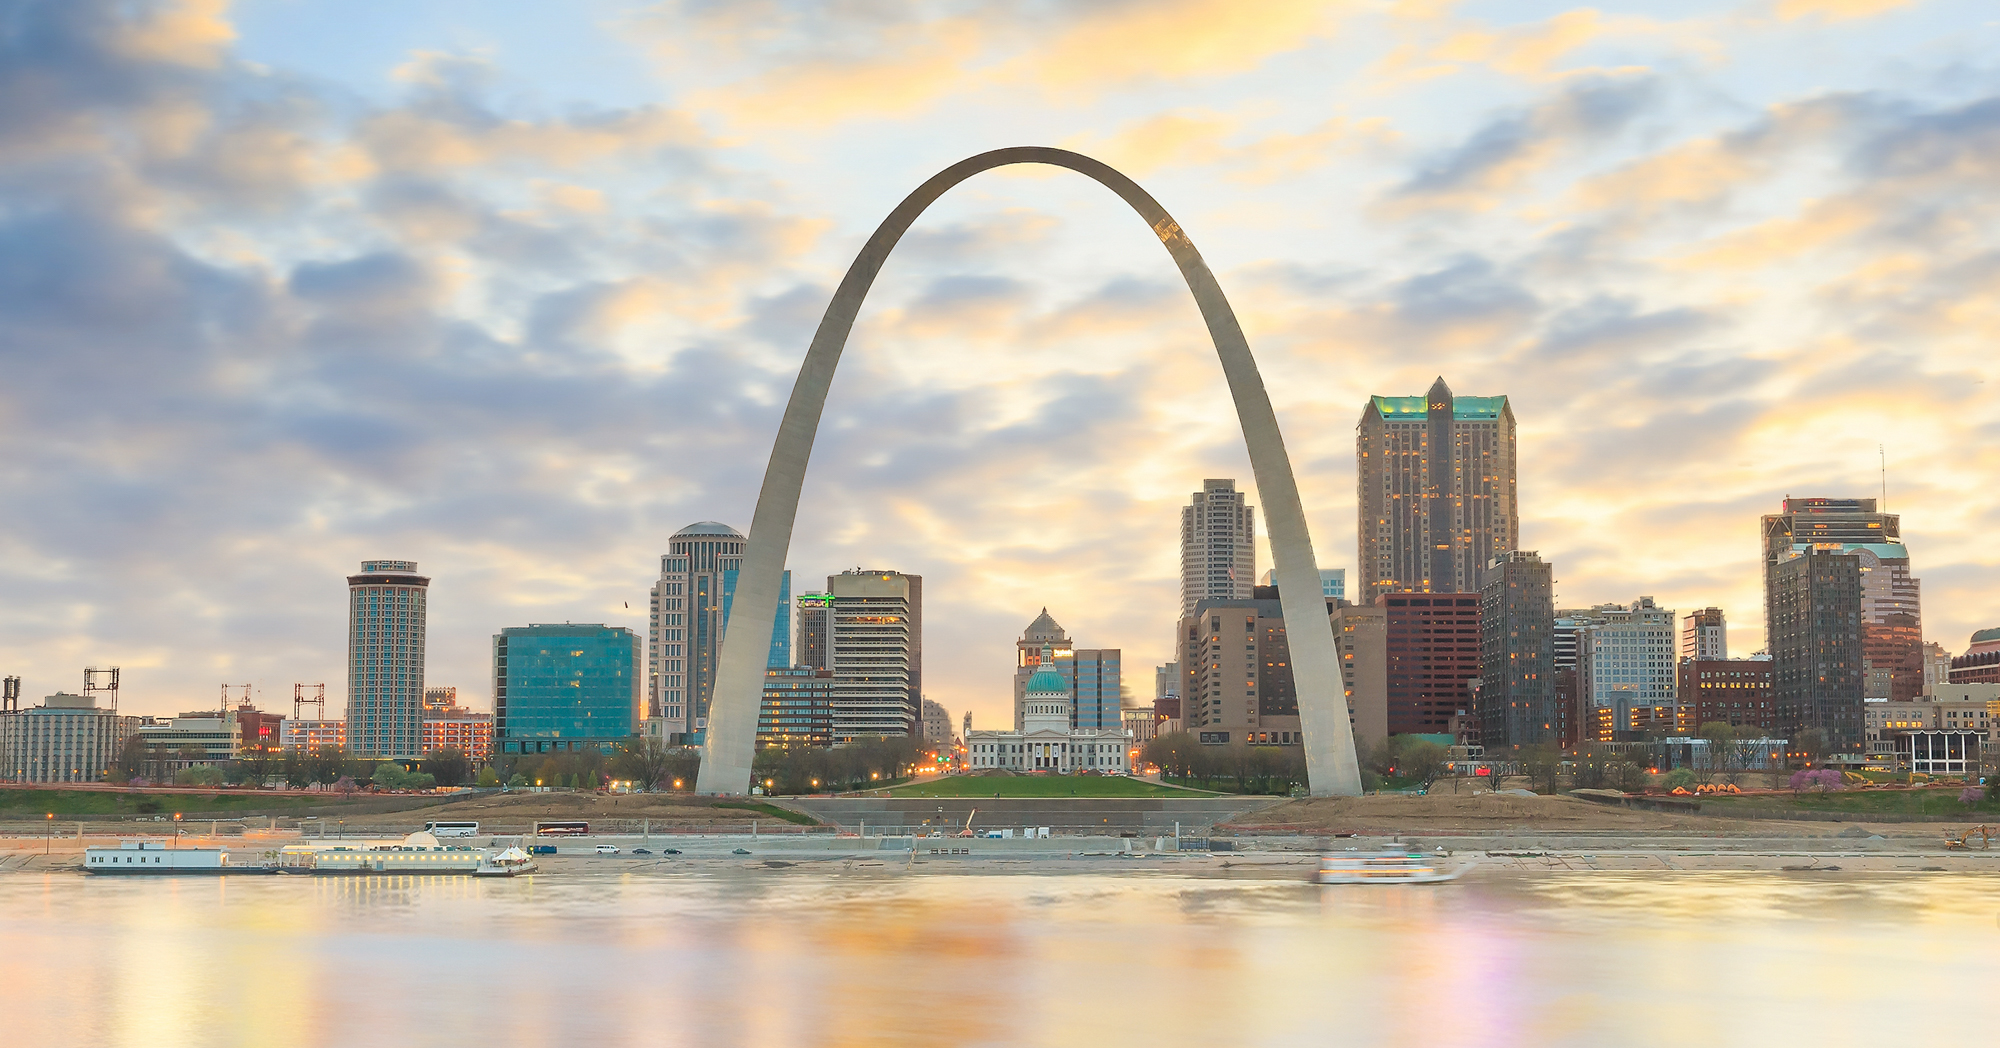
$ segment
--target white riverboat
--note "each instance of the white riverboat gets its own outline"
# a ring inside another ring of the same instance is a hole
[[[470,874],[486,863],[488,852],[469,846],[445,846],[429,833],[422,831],[408,835],[398,842],[322,842],[288,845],[280,850],[278,866],[282,872],[322,875],[405,874]]]
[[[1463,868],[1447,871],[1440,869],[1431,855],[1405,850],[1388,850],[1332,852],[1323,854],[1316,879],[1319,884],[1345,884],[1440,883],[1454,880],[1463,873]]]
[[[267,865],[235,866],[230,864],[228,853],[220,848],[172,847],[164,840],[126,840],[116,847],[90,846],[85,849],[84,871],[91,874],[119,875],[226,874],[252,874],[273,872]]]

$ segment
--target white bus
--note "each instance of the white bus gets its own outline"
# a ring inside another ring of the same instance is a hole
[[[478,835],[480,824],[476,821],[433,821],[425,823],[425,831],[438,838],[453,837],[473,837]]]

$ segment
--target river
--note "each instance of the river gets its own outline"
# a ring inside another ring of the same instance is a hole
[[[1472,879],[1444,886],[1315,887],[1295,879],[1215,879],[1156,873],[909,873],[893,868],[713,868],[490,881],[461,878],[88,878],[70,873],[0,875],[0,1019],[9,1045],[259,1046],[512,1045],[896,1046],[901,1045],[1603,1045],[1992,1044],[2000,1038],[1990,1003],[2000,979],[2000,879],[1980,875],[1580,874]]]

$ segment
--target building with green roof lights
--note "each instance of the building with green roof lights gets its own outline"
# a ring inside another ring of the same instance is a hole
[[[1479,592],[1487,565],[1519,545],[1515,422],[1507,396],[1457,396],[1440,376],[1425,396],[1371,396],[1357,425],[1358,519],[1357,591],[1364,603],[1389,592]]]

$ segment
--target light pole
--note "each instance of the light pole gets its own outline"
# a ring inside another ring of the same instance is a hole
[[[53,813],[47,813],[46,819],[47,833],[47,840],[45,844],[45,856],[52,854],[53,824]]]
[[[178,843],[178,838],[180,834],[181,828],[182,813],[176,812],[174,815],[174,826],[175,832],[174,847],[177,851]]]

